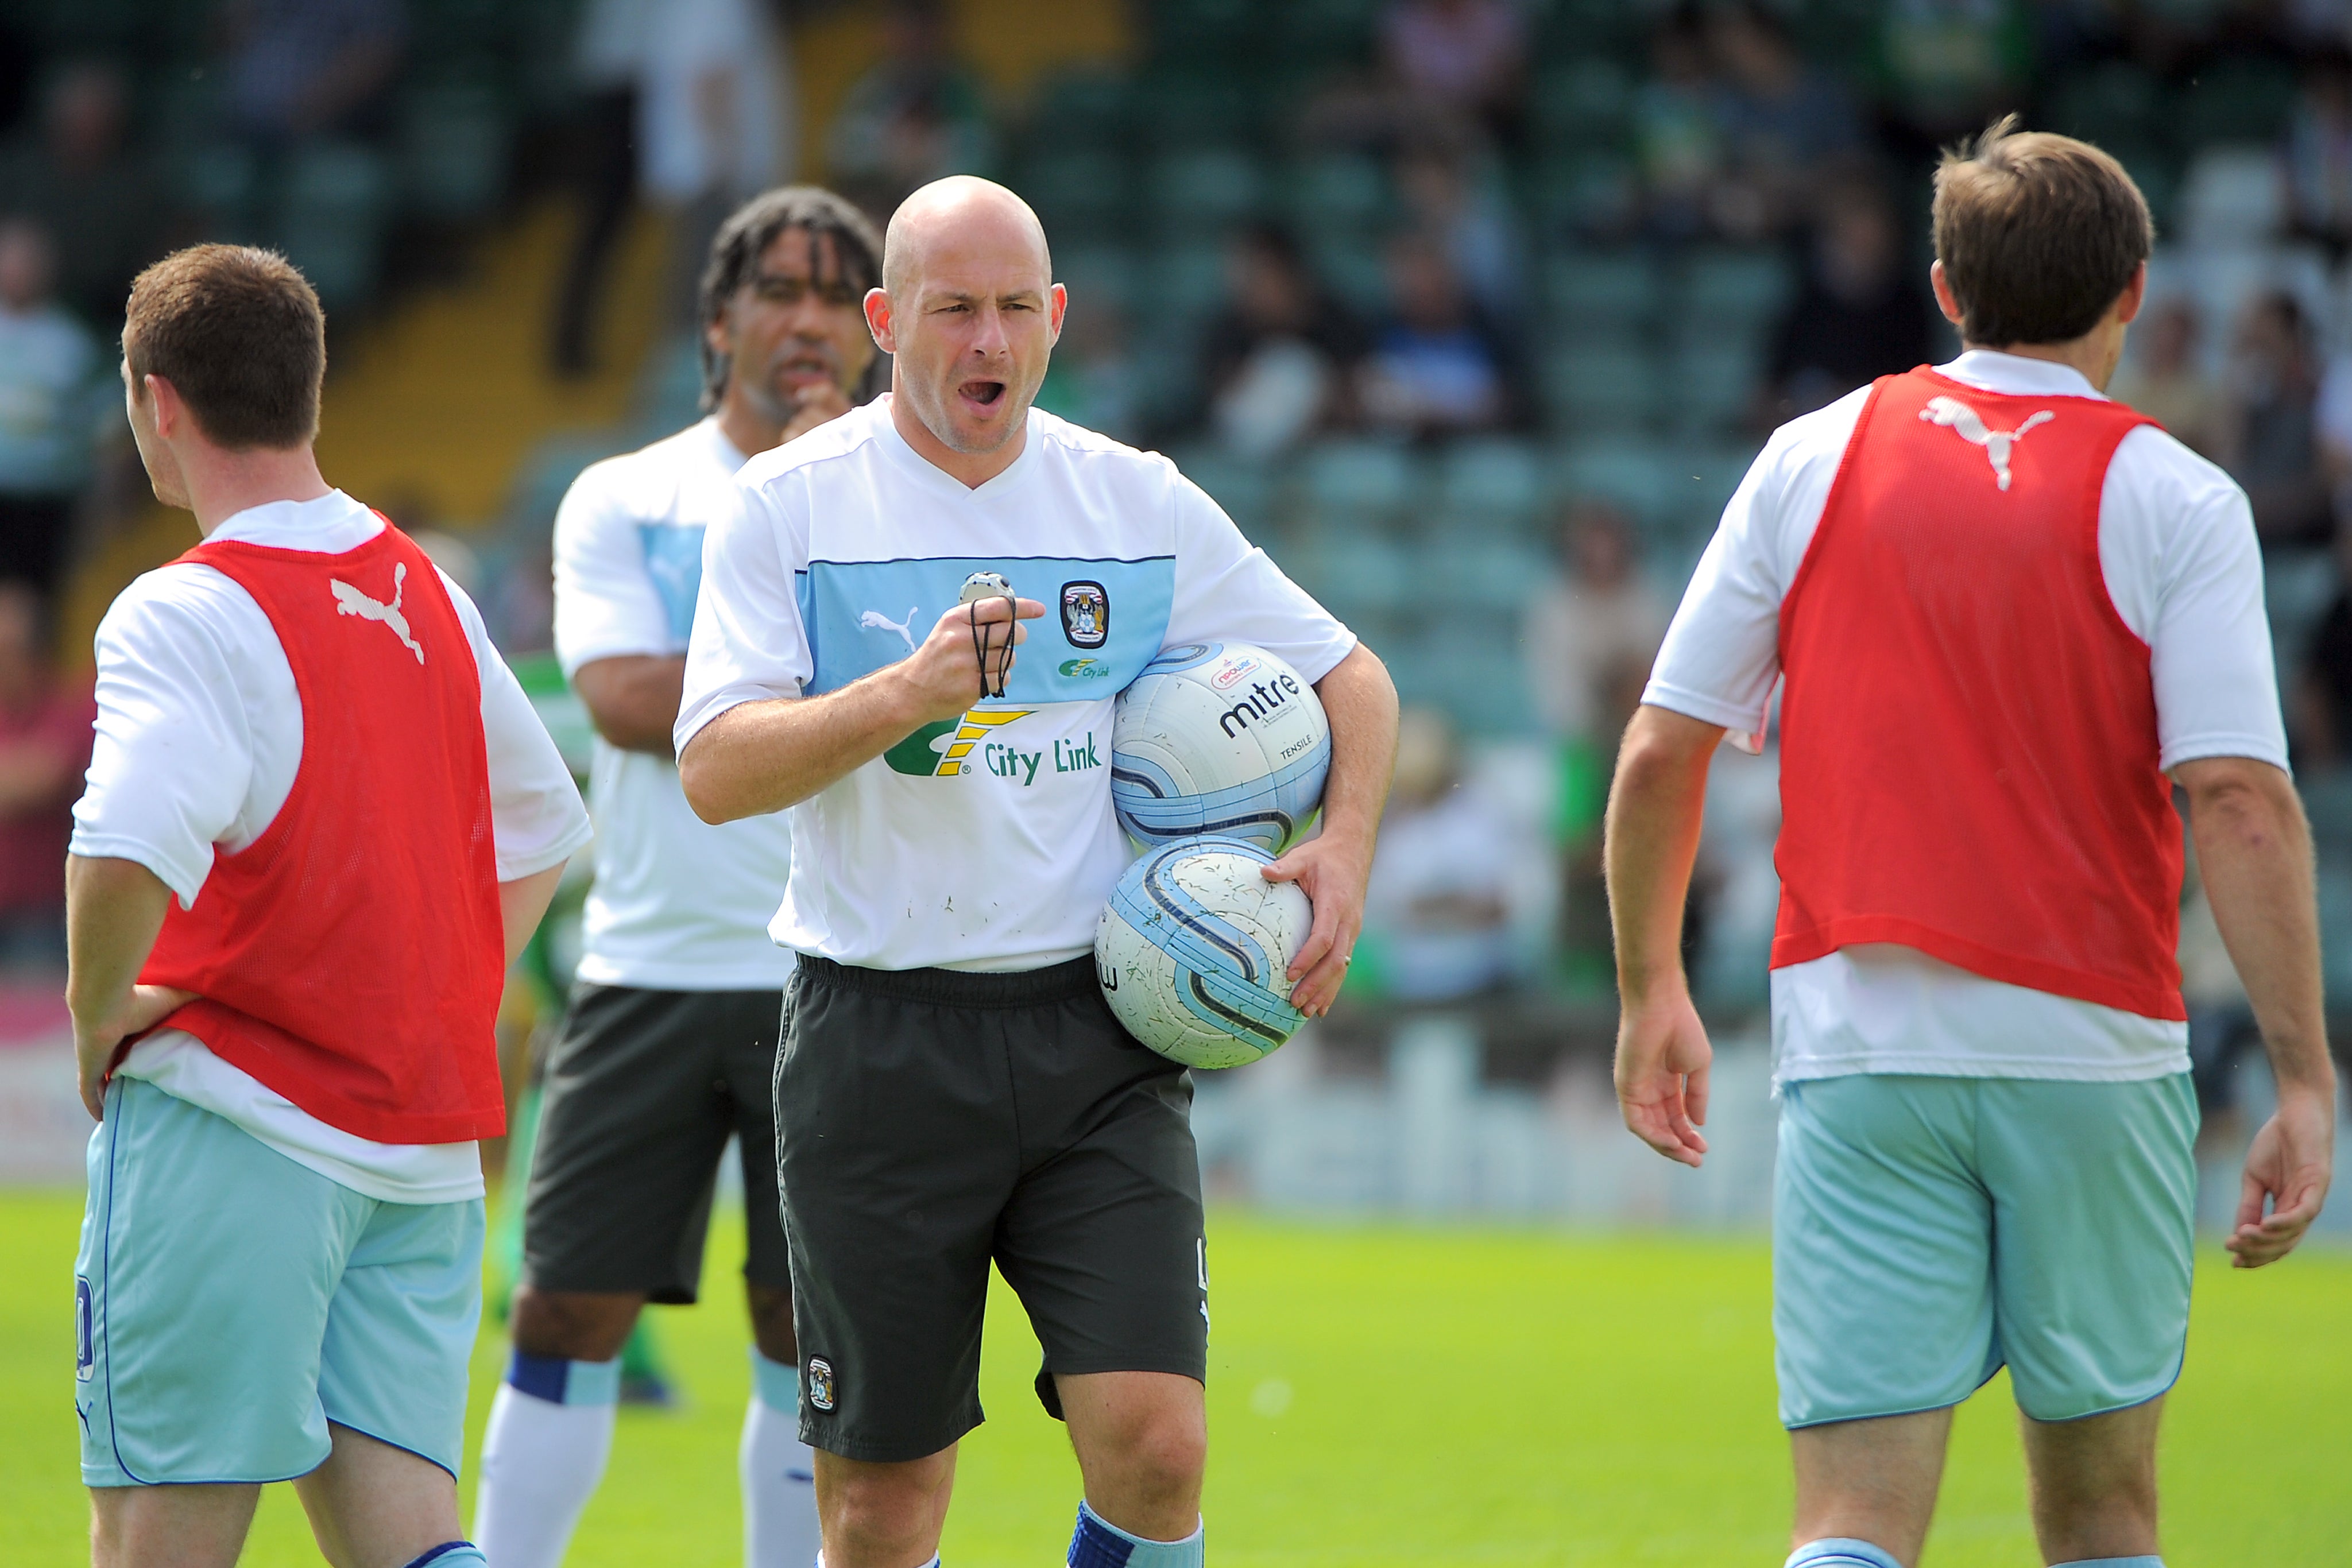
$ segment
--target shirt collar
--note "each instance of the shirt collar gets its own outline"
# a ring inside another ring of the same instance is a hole
[[[885,392],[867,404],[877,423],[878,442],[900,466],[920,476],[923,482],[947,493],[964,497],[990,497],[1016,486],[1035,461],[1040,444],[1039,412],[1034,406],[1026,413],[1022,452],[1009,466],[977,487],[969,486],[918,453],[898,430],[888,410],[894,393]]]
[[[373,512],[340,490],[331,490],[327,495],[309,501],[276,501],[247,508],[226,519],[208,537],[208,541],[236,542],[338,555],[363,544],[382,531],[383,524]]]
[[[716,413],[705,417],[698,426],[714,458],[731,475],[740,470],[749,460],[748,455],[740,452],[725,433]]]
[[[1936,369],[1940,375],[1986,392],[2024,396],[2071,396],[2106,401],[2078,370],[2056,362],[1984,349],[1965,350],[1958,358]]]

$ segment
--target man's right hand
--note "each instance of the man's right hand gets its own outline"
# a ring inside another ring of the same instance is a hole
[[[2319,1213],[2331,1181],[2336,1111],[2332,1082],[2324,1089],[2294,1089],[2281,1093],[2278,1110],[2257,1133],[2248,1155],[2234,1231],[2225,1243],[2238,1269],[2257,1268],[2284,1257],[2295,1247]]]
[[[901,683],[916,716],[911,727],[961,716],[982,695],[981,660],[983,651],[992,672],[1001,658],[1003,670],[1009,674],[1014,656],[1006,645],[1025,640],[1025,629],[1017,622],[1043,616],[1044,603],[1024,598],[1011,602],[993,597],[956,607],[943,613],[912,656],[889,668],[888,674]]]
[[[1712,1051],[1704,1026],[1686,992],[1678,990],[1670,998],[1653,1003],[1626,1002],[1622,1009],[1614,1073],[1622,1115],[1629,1130],[1662,1155],[1696,1168],[1708,1149],[1700,1129],[1706,1118]]]

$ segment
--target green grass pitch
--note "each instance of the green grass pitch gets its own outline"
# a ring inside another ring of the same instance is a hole
[[[1786,1551],[1786,1446],[1772,1421],[1766,1249],[1753,1239],[1567,1237],[1542,1231],[1309,1227],[1223,1210],[1212,1218],[1212,1463],[1207,1510],[1214,1561],[1232,1565],[1776,1565]],[[2231,1273],[2212,1246],[2203,1249],[2188,1375],[2173,1399],[2164,1458],[2168,1562],[2175,1568],[2342,1564],[2352,1549],[2352,1258],[2315,1252],[2255,1275]],[[720,1220],[705,1307],[658,1312],[663,1348],[688,1396],[678,1413],[625,1412],[609,1473],[571,1552],[572,1568],[723,1567],[740,1562],[733,1452],[748,1377],[739,1291],[726,1274],[740,1253],[737,1222]],[[71,1406],[71,1263],[79,1202],[69,1195],[0,1195],[0,1559],[15,1568],[68,1568],[87,1561]],[[954,1568],[1036,1568],[1061,1561],[1077,1490],[1065,1440],[1029,1394],[1036,1345],[1002,1285],[992,1306],[983,1391],[992,1420],[966,1442],[944,1556]],[[1928,1563],[1937,1568],[2034,1564],[2012,1415],[1999,1380],[1963,1409]],[[270,1487],[245,1563],[264,1568],[319,1562],[289,1489]],[[478,1353],[472,1416],[478,1432],[499,1364],[494,1334]]]

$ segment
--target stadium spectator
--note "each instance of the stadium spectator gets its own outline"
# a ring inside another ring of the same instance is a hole
[[[1517,141],[1518,114],[1525,86],[1528,49],[1526,23],[1519,8],[1505,0],[1395,0],[1381,21],[1381,47],[1387,66],[1409,97],[1422,106],[1482,123],[1507,141]]]
[[[1694,238],[1716,224],[1715,204],[1727,154],[1715,106],[1717,88],[1710,71],[1705,36],[1695,17],[1677,12],[1660,26],[1652,38],[1652,75],[1635,96],[1633,136],[1649,228],[1661,238],[1677,240]]]
[[[1517,225],[1493,171],[1475,169],[1466,149],[1451,138],[1425,140],[1398,159],[1395,181],[1411,223],[1437,240],[1481,311],[1500,319],[1525,298],[1525,267]]]
[[[2341,249],[2352,241],[2352,59],[2338,49],[2316,56],[2307,63],[2283,151],[2290,207],[2296,229]]]
[[[2201,367],[2199,342],[2200,321],[2196,307],[2187,299],[2176,299],[2150,310],[2130,342],[2126,361],[2110,389],[2114,398],[2157,419],[2169,433],[2200,454],[2210,457],[2222,448],[2227,408],[2221,389]]]
[[[1392,316],[1376,334],[1359,377],[1359,396],[1366,418],[1375,425],[1415,435],[1432,436],[1499,428],[1517,423],[1526,408],[1516,361],[1506,340],[1471,301],[1443,249],[1427,236],[1408,235],[1393,243],[1389,257]]]
[[[355,129],[379,102],[401,61],[407,38],[407,16],[402,0],[236,0],[226,8],[226,46],[224,64],[231,111],[238,131],[266,148]]]
[[[1745,0],[1710,12],[1706,37],[1718,82],[1714,107],[1733,181],[1745,189],[1730,212],[1751,214],[1765,229],[1782,229],[1795,216],[1811,179],[1833,161],[1853,154],[1860,143],[1861,130],[1852,103],[1840,82],[1802,60],[1780,17],[1754,0]]]
[[[1635,539],[1622,511],[1605,500],[1580,499],[1564,508],[1558,535],[1564,570],[1541,587],[1529,604],[1526,626],[1529,690],[1547,729],[1562,737],[1612,749],[1616,734],[1608,720],[1622,721],[1631,712],[1612,712],[1610,695],[1623,687],[1622,671],[1631,666],[1644,679],[1664,636],[1671,609],[1640,573]]]
[[[47,89],[37,134],[18,137],[0,153],[0,211],[37,217],[56,246],[57,287],[67,307],[105,330],[119,320],[131,279],[161,244],[170,204],[145,160],[126,145],[127,90],[122,68],[110,61],[83,61],[63,67]]]
[[[2328,543],[2333,532],[2332,490],[2318,431],[2318,373],[2308,320],[2293,295],[2269,291],[2249,301],[2238,325],[2231,371],[2231,407],[2225,426],[2224,466],[2247,492],[2264,549],[2316,547]]]
[[[2337,771],[2352,759],[2352,526],[2340,526],[2335,538],[2339,582],[2338,591],[2310,632],[2289,695],[2290,733],[2295,766],[2306,777]]]
[[[1879,9],[1874,70],[1892,128],[1917,139],[1920,151],[1979,128],[2021,88],[2031,68],[2036,17],[2026,0],[1894,0]]]
[[[885,56],[852,86],[827,134],[827,160],[835,183],[882,223],[911,189],[950,173],[986,173],[992,164],[997,142],[985,96],[974,74],[953,48],[946,10],[938,0],[895,0],[887,10],[883,31]]]
[[[96,710],[87,683],[63,680],[50,665],[41,599],[29,585],[0,580],[0,968],[61,967],[65,957],[63,917],[65,854],[72,826],[71,805],[83,770],[90,760]]]
[[[571,170],[580,199],[579,222],[558,303],[551,347],[551,362],[559,375],[582,376],[593,369],[594,317],[613,249],[618,240],[636,191],[636,123],[641,111],[639,80],[646,5],[639,0],[589,0],[582,8],[573,44],[572,68],[578,97],[570,137]]]
[[[1858,179],[1834,185],[1822,199],[1801,288],[1775,333],[1767,373],[1774,423],[1822,407],[1883,374],[1897,372],[1928,361],[1933,347],[1927,295],[1906,263],[1897,223],[1882,190],[1873,181]]]
[[[54,595],[78,497],[91,479],[100,431],[121,424],[120,397],[105,357],[91,334],[59,306],[52,294],[53,256],[47,233],[32,219],[0,219],[0,579],[27,583],[47,603]]]
[[[1449,1001],[1474,997],[1508,980],[1512,967],[1508,897],[1514,867],[1524,859],[1527,847],[1513,841],[1503,812],[1463,779],[1452,726],[1438,709],[1412,706],[1401,715],[1395,779],[1369,880],[1365,913],[1365,937],[1377,944],[1381,975],[1391,996],[1411,1001]]]
[[[1364,350],[1361,330],[1322,293],[1287,233],[1265,225],[1242,232],[1230,245],[1227,261],[1229,300],[1204,333],[1202,382],[1208,394],[1202,418],[1224,445],[1244,455],[1265,459],[1289,449],[1319,428],[1343,422],[1352,402],[1349,383]]]

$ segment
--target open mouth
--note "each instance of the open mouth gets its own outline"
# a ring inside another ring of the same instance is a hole
[[[967,403],[978,410],[991,410],[999,405],[1006,392],[1006,383],[997,381],[972,381],[962,383],[959,389],[959,394]]]

